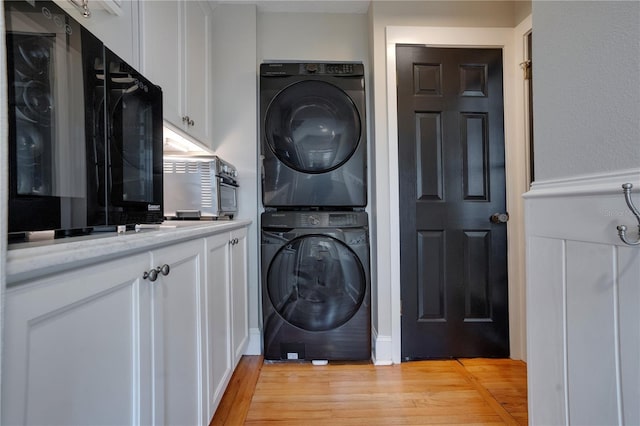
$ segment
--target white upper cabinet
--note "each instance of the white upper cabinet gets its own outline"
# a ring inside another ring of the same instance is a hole
[[[211,87],[211,19],[212,9],[206,2],[194,1],[141,1],[140,5],[141,71],[153,82],[163,88],[163,111],[164,119],[180,130],[208,146],[211,146]]]
[[[92,15],[88,18],[83,17],[81,8],[76,7],[68,0],[55,0],[56,3],[64,9],[80,23],[97,37],[111,50],[124,60],[135,68],[139,69],[139,57],[138,0],[90,0],[87,4]]]
[[[153,1],[140,3],[141,14],[140,29],[142,49],[141,56],[141,72],[154,83],[162,87],[163,95],[163,116],[169,121],[179,123],[180,111],[184,108],[181,104],[181,96],[178,82],[184,78],[182,71],[181,42],[179,37],[181,26],[179,22],[184,8],[182,4],[174,1]]]
[[[184,2],[185,8],[185,78],[183,79],[185,100],[185,108],[184,112],[189,121],[187,131],[195,137],[210,146],[211,132],[210,128],[211,124],[210,114],[211,110],[211,45],[211,11],[209,6],[200,2]]]

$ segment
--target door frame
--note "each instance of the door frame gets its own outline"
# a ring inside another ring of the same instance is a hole
[[[399,185],[396,67],[395,49],[397,44],[417,44],[432,47],[484,47],[501,48],[503,52],[505,159],[507,209],[511,218],[507,225],[508,245],[509,336],[511,358],[526,360],[525,264],[524,209],[522,194],[528,191],[526,171],[526,150],[524,120],[524,85],[518,65],[522,61],[524,45],[520,27],[528,23],[530,31],[531,21],[530,17],[516,28],[436,27],[406,27],[390,26],[386,28],[386,77],[389,183],[389,233],[391,293],[391,321],[392,359],[395,364],[401,362],[400,246],[399,229]]]

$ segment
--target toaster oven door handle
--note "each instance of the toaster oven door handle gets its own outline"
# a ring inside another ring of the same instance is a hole
[[[239,185],[237,183],[230,179],[223,177],[219,177],[220,179],[220,184],[221,184],[234,187],[239,187]]]

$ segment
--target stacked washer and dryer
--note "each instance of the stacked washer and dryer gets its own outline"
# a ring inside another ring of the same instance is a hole
[[[364,70],[362,63],[263,63],[260,69],[260,100],[261,152],[263,161],[262,192],[265,211],[261,217],[261,269],[264,352],[266,360],[369,360],[371,352],[370,284],[368,217],[364,210],[367,200],[367,173]]]

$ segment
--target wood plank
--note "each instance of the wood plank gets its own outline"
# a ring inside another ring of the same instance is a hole
[[[395,425],[428,424],[457,425],[527,424],[526,364],[520,361],[484,359],[429,361],[417,361],[388,366],[374,366],[370,364],[330,364],[326,366],[314,366],[309,363],[262,363],[262,357],[244,357],[235,373],[211,424],[224,425],[328,425]]]
[[[489,391],[493,398],[509,412],[509,414],[517,420],[518,424],[524,425],[528,425],[527,386],[527,370],[525,362],[502,359],[480,359],[461,359],[460,361],[468,372],[473,375],[480,384]]]
[[[213,418],[210,423],[210,426],[221,425],[240,425],[244,423],[261,370],[263,364],[263,360],[262,356],[243,356],[239,362],[231,378],[226,390]]]

